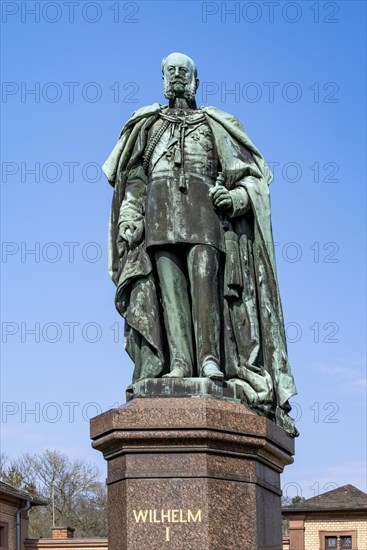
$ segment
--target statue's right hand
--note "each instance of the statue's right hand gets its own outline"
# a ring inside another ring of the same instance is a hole
[[[130,247],[138,245],[142,240],[144,229],[144,220],[137,221],[129,221],[121,222],[119,226],[119,233],[122,239],[126,241]]]

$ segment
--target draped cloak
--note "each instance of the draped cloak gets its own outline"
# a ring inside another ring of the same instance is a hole
[[[212,132],[226,186],[230,190],[240,183],[248,192],[251,213],[232,220],[232,226],[226,234],[226,247],[224,275],[224,288],[220,290],[223,300],[223,360],[226,379],[241,386],[249,406],[269,415],[293,435],[296,435],[292,419],[286,414],[290,411],[289,399],[297,393],[287,356],[287,349],[282,309],[277,280],[271,223],[269,189],[272,174],[262,155],[248,137],[240,122],[234,117],[214,107],[204,107],[199,110],[204,114]],[[119,235],[118,225],[119,213],[124,196],[129,171],[142,157],[147,141],[148,132],[165,107],[155,103],[135,112],[125,125],[115,147],[103,166],[103,170],[114,191],[109,228],[109,273],[117,288],[115,301],[118,311],[125,319],[125,347],[135,364],[133,382],[143,378],[159,377],[167,371],[157,286],[150,258],[143,243],[134,249],[129,249]],[[249,162],[248,150],[252,156],[253,162]]]

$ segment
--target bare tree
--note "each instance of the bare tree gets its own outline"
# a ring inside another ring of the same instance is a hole
[[[10,458],[4,457],[0,462],[0,471],[1,479],[15,487],[27,492],[32,496],[42,498],[50,503],[45,507],[34,507],[30,513],[29,531],[31,537],[46,537],[50,535],[52,525],[68,525],[76,529],[76,536],[106,536],[107,529],[106,492],[104,484],[100,480],[100,473],[96,467],[80,459],[70,459],[64,454],[58,451],[48,450],[38,454],[24,454],[19,458]]]

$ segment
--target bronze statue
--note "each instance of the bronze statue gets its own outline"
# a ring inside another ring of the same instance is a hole
[[[213,107],[197,107],[195,97],[199,83],[195,62],[184,54],[173,53],[162,61],[164,92],[169,104],[164,106],[157,103],[142,108],[134,113],[123,128],[118,142],[103,168],[114,192],[110,224],[110,274],[116,286],[116,307],[125,320],[126,349],[135,364],[133,383],[146,378],[185,378],[206,377],[212,380],[241,386],[247,405],[261,414],[265,414],[294,434],[294,426],[287,414],[290,410],[289,400],[296,392],[288,360],[283,318],[276,274],[268,187],[273,176],[263,157],[248,137],[239,121],[232,116]]]

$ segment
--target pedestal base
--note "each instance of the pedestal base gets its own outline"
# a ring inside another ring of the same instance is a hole
[[[195,378],[158,378],[144,379],[130,385],[126,391],[126,396],[128,401],[136,397],[148,398],[157,397],[170,397],[174,398],[181,397],[198,397],[202,398],[206,397],[233,401],[246,404],[247,402],[243,390],[240,385],[230,381],[214,381],[206,377],[199,377]]]
[[[164,548],[183,550],[207,550],[281,550],[281,507],[280,474],[285,466],[293,461],[294,441],[285,431],[264,417],[256,415],[240,403],[209,397],[156,397],[152,398],[135,398],[122,408],[108,411],[91,420],[91,434],[94,448],[102,451],[108,463],[109,550],[154,550]]]

